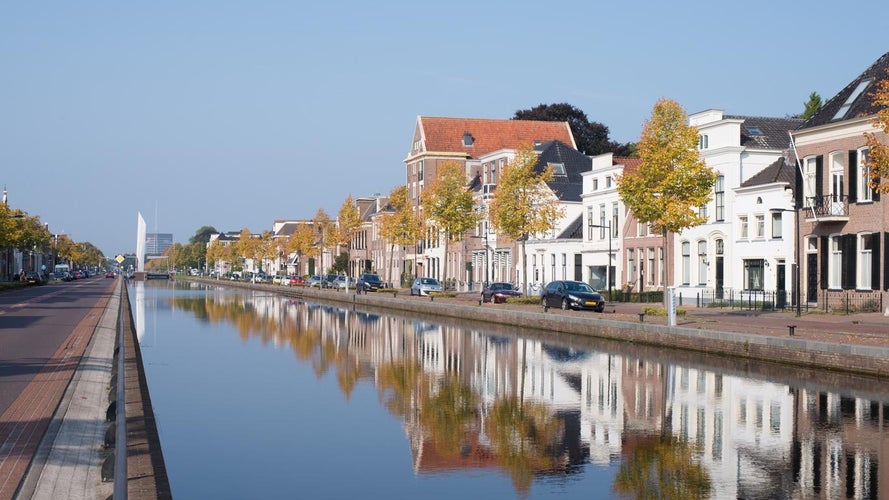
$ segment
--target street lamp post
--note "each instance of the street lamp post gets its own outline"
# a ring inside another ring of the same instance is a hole
[[[608,289],[609,297],[608,301],[612,301],[612,288],[613,284],[611,278],[612,247],[612,232],[610,223],[602,225],[591,224],[589,227],[596,228],[605,228],[608,234],[608,259],[606,267],[606,286]]]
[[[796,317],[801,317],[801,254],[800,233],[800,216],[798,209],[773,208],[769,211],[773,213],[784,212],[793,212],[795,219],[795,236],[794,243],[795,247],[794,280],[794,289],[793,293],[796,309]]]

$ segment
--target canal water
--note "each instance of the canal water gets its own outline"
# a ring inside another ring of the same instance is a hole
[[[460,323],[310,302],[266,292],[151,281],[132,285],[129,291],[172,492],[176,498],[338,498],[437,499],[500,498],[876,498],[889,484],[882,462],[889,458],[889,397],[884,383],[837,374],[737,361],[612,342],[467,322]]]

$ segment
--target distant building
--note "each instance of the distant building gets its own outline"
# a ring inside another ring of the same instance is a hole
[[[145,240],[145,255],[161,255],[167,249],[173,245],[173,237],[172,233],[146,233]]]

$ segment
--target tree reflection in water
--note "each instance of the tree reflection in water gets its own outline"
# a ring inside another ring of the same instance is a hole
[[[626,444],[626,451],[614,481],[613,490],[624,497],[639,499],[659,499],[676,500],[709,498],[711,491],[711,482],[707,471],[696,461],[694,449],[686,442],[670,436],[645,436]]]

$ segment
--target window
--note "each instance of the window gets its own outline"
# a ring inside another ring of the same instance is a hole
[[[592,181],[592,190],[594,191],[598,190],[598,178],[593,178]]]
[[[599,207],[600,214],[599,219],[599,239],[605,239],[606,235],[606,227],[605,229],[606,221],[606,206],[602,203]]]
[[[803,206],[810,207],[814,205],[814,198],[816,195],[816,177],[818,158],[816,157],[809,157],[804,160],[804,202]]]
[[[841,236],[838,235],[829,237],[829,250],[828,281],[829,288],[838,289],[842,287],[842,247]]]
[[[587,233],[588,241],[593,241],[594,220],[594,207],[587,207],[587,221],[588,229]]]
[[[566,171],[564,163],[548,163],[547,166],[553,170],[555,176],[567,176]]]
[[[839,120],[843,119],[856,99],[862,94],[872,81],[872,79],[868,79],[860,82],[839,109],[832,120]]]
[[[648,252],[648,282],[653,285],[655,282],[654,270],[655,268],[654,264],[655,260],[654,253],[654,249],[649,247]]]
[[[628,249],[627,253],[628,265],[627,282],[630,284],[634,284],[635,279],[636,275],[635,256],[635,249]]]
[[[783,220],[783,212],[773,212],[771,215],[771,237],[774,239],[781,239],[783,234],[783,230],[782,226]]]
[[[418,181],[423,181],[424,177],[424,161],[420,160],[418,164],[418,172],[417,170]]]
[[[830,154],[830,188],[831,214],[840,215],[844,212],[834,212],[838,208],[837,204],[841,203],[844,199],[844,176],[846,168],[846,161],[847,155],[845,151],[839,151]]]
[[[715,215],[716,221],[720,222],[725,220],[725,199],[724,176],[719,175],[714,186],[715,194],[715,208],[716,212]]]
[[[612,238],[617,238],[619,234],[618,232],[619,226],[619,202],[613,202],[612,207],[612,219],[610,224],[611,234]]]
[[[869,150],[868,148],[858,149],[857,155],[858,161],[858,172],[859,170],[858,181],[859,185],[858,190],[858,203],[873,201],[873,189],[869,186],[870,172],[870,167],[867,163]]]
[[[647,226],[646,224],[641,222],[637,222],[637,236],[645,236],[647,233]]]
[[[686,285],[690,284],[690,243],[686,241],[681,243],[682,259],[682,283]]]
[[[709,148],[708,147],[708,135],[704,134],[700,134],[702,135],[699,135],[699,142],[698,146],[701,150]]]
[[[551,275],[554,280],[556,276],[556,256],[555,254],[551,254]]]
[[[859,271],[858,276],[857,289],[862,290],[868,290],[872,289],[872,284],[871,280],[872,274],[872,238],[870,234],[863,234],[858,236],[859,240],[858,244],[859,252],[857,267]]]
[[[748,239],[748,220],[747,216],[739,216],[740,228],[740,239]]]
[[[706,241],[698,241],[698,283],[701,285],[705,285],[707,282],[708,259],[707,258],[707,246]]]
[[[759,291],[763,290],[764,272],[764,259],[746,259],[743,261],[744,265],[744,281],[745,289],[749,291]]]
[[[472,135],[468,132],[464,132],[462,142],[464,147],[472,146],[474,142],[474,139]]]
[[[703,219],[707,220],[708,218],[708,206],[706,202],[705,204],[700,206],[698,210],[698,215]]]
[[[764,222],[764,215],[755,215],[756,229],[756,238],[760,239],[764,238],[765,231]]]

